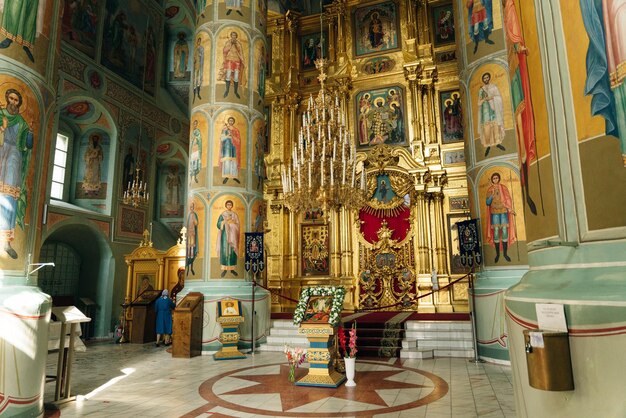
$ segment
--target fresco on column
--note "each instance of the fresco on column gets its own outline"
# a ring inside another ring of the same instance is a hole
[[[266,173],[264,157],[265,139],[265,123],[264,119],[258,118],[254,120],[252,127],[253,151],[253,157],[252,166],[254,170],[254,174],[252,178],[252,188],[262,192],[263,188],[263,183],[266,177]]]
[[[50,31],[55,10],[50,1],[38,0],[5,0],[0,3],[0,55],[11,58],[34,69],[42,75],[45,71],[50,44]]]
[[[217,37],[216,54],[216,101],[223,101],[247,105],[249,98],[249,93],[248,66],[251,59],[249,51],[249,41],[246,32],[239,28],[234,26],[228,26],[219,32]]]
[[[501,0],[468,0],[464,2],[465,24],[466,28],[465,35],[465,42],[467,61],[469,63],[493,53],[499,52],[505,48],[503,34],[501,12]]]
[[[222,0],[218,0],[218,19],[224,19],[233,20],[241,22],[248,23],[251,21],[251,0]]]
[[[190,53],[190,35],[188,31],[182,28],[177,30],[173,37],[169,39],[170,49],[169,55],[170,57],[168,65],[169,75],[168,74],[169,81],[190,81],[191,77],[191,73],[192,61]]]
[[[489,63],[481,66],[475,70],[470,79],[470,98],[467,102],[473,109],[474,136],[476,155],[476,160],[480,161],[489,158],[516,152],[516,145],[510,101],[510,90],[507,71],[501,65]]]
[[[480,216],[483,235],[483,255],[485,266],[500,267],[512,265],[527,265],[526,238],[521,187],[518,173],[510,167],[502,165],[489,167],[481,175],[478,181]]]
[[[213,0],[194,0],[193,2],[195,7],[196,15],[196,26],[199,26],[205,23],[213,20]]]
[[[623,31],[626,26],[626,9],[622,0],[580,0],[578,6],[569,8],[564,17],[563,27],[568,61],[570,65],[569,79],[571,84],[584,192],[588,230],[599,230],[626,226],[626,213],[623,209],[626,205],[626,97],[626,39]]]
[[[548,129],[537,129],[537,126],[548,126],[542,70],[542,66],[536,25],[522,25],[523,22],[535,21],[534,5],[529,3],[521,10],[519,0],[503,0],[505,34],[507,46],[514,128],[517,140],[521,182],[526,215],[526,227],[530,241],[558,234],[556,207],[552,165],[551,158],[542,158],[550,155],[550,144]]]
[[[97,43],[98,13],[99,9],[98,0],[65,0],[64,5],[62,24],[62,39],[91,58],[95,59],[96,41]]]
[[[234,195],[221,195],[215,199],[211,207],[210,240],[209,242],[212,247],[210,265],[210,278],[224,278],[228,279],[239,278],[243,278],[244,274],[244,268],[243,263],[244,259],[243,246],[244,224],[246,211],[244,202],[238,197]]]
[[[266,205],[264,199],[256,199],[252,205],[251,211],[250,226],[248,230],[252,232],[264,232],[265,228],[264,224],[266,219]]]
[[[207,88],[211,80],[210,73],[211,41],[209,35],[205,32],[202,31],[196,34],[193,50],[192,83],[193,98],[192,99],[192,106],[207,103],[208,95],[208,90]]]
[[[194,279],[199,279],[204,277],[204,268],[205,250],[204,246],[205,240],[205,206],[202,200],[195,196],[189,199],[187,212],[185,218],[185,226],[187,231],[186,246],[186,277]]]
[[[255,21],[258,29],[264,32],[266,31],[267,19],[267,0],[253,0],[256,4],[255,13]]]
[[[37,154],[37,149],[42,140],[39,135],[40,110],[36,97],[27,85],[19,79],[6,75],[0,75],[0,239],[2,239],[2,249],[0,253],[0,259],[3,269],[23,269],[26,258],[25,249],[27,245],[28,225],[32,223],[32,213],[31,208],[35,168],[33,160]]]
[[[227,110],[218,114],[215,119],[213,136],[215,139],[213,143],[213,186],[219,186],[244,187],[249,174],[249,169],[246,163],[247,159],[248,131],[247,120],[243,114],[234,110]]]
[[[108,166],[110,155],[111,142],[108,134],[100,129],[91,129],[83,134],[79,142],[79,149],[78,153],[79,159],[77,167],[77,179],[74,194],[75,199],[84,200],[90,201],[86,203],[90,206],[101,204],[106,205],[107,190],[109,185],[108,180],[109,173]]]
[[[191,118],[190,144],[189,155],[189,190],[205,186],[208,148],[207,134],[208,136],[208,123],[204,115],[196,111]]]
[[[267,64],[266,60],[267,58],[266,45],[262,40],[258,40],[254,43],[253,88],[254,96],[253,101],[254,107],[260,110],[265,96],[265,83],[267,75]]]
[[[159,192],[159,209],[161,218],[182,218],[184,210],[184,172],[184,167],[177,163],[173,162],[164,166],[160,178],[158,188]]]

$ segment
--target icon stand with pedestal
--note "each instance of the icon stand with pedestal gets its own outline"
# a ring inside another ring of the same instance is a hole
[[[239,329],[239,324],[245,320],[241,313],[241,301],[230,299],[226,299],[217,302],[217,321],[222,328],[219,338],[222,347],[214,356],[214,360],[226,360],[246,358],[246,356],[238,350],[238,343],[240,338]]]

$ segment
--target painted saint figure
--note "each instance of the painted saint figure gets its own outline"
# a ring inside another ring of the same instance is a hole
[[[201,168],[202,148],[202,136],[199,128],[198,127],[198,120],[193,120],[193,129],[191,137],[189,170],[190,180],[193,179],[198,184],[198,179],[197,177],[200,172]]]
[[[227,118],[227,122],[223,128],[220,137],[220,158],[219,162],[224,185],[231,177],[236,183],[241,183],[238,178],[241,159],[240,151],[241,147],[241,142],[240,131],[235,125],[235,118],[231,116]]]
[[[592,115],[601,115],[605,120],[605,131],[607,135],[613,135],[619,139],[623,164],[626,168],[626,74],[624,70],[626,66],[626,40],[624,34],[624,27],[626,27],[626,0],[604,0],[600,1],[586,0],[580,0],[580,6],[584,25],[590,42],[587,50],[586,69],[587,76],[584,93],[592,96],[591,111]]]
[[[374,12],[371,17],[369,25],[369,41],[372,48],[376,48],[380,47],[383,43],[384,34],[383,29],[382,23],[379,17],[379,12]]]
[[[166,191],[165,206],[168,213],[177,214],[179,209],[180,203],[181,189],[180,191],[181,184],[180,177],[178,173],[178,166],[172,165],[167,175],[165,183],[167,188]]]
[[[237,213],[232,210],[234,204],[230,199],[225,202],[226,210],[221,213],[217,222],[217,227],[219,231],[216,246],[217,254],[222,272],[220,277],[224,277],[230,271],[234,276],[238,276],[236,269],[239,253],[240,227],[240,222]]]
[[[254,163],[254,172],[257,177],[257,189],[262,189],[263,182],[266,176],[265,172],[264,151],[264,144],[265,140],[264,135],[265,128],[264,125],[260,125],[257,131],[257,138],[255,144],[255,151],[256,153]]]
[[[493,28],[492,0],[467,0],[466,5],[468,12],[468,19],[469,37],[473,40],[474,44],[473,54],[477,52],[478,45],[481,40],[488,44],[495,44],[489,38]]]
[[[186,34],[183,32],[178,32],[178,39],[174,47],[174,78],[184,78],[187,71],[187,62],[189,54],[189,49],[186,38]]]
[[[229,95],[231,80],[233,81],[234,93],[237,98],[241,98],[238,92],[238,88],[240,83],[240,77],[243,86],[245,68],[244,49],[243,45],[238,39],[238,34],[234,31],[230,33],[230,37],[226,42],[223,49],[223,67],[217,79],[225,81],[226,90],[223,96],[225,98]]]
[[[186,274],[189,275],[189,271],[195,275],[193,265],[198,253],[198,229],[199,221],[197,213],[195,211],[195,202],[190,202],[189,211],[187,218],[186,229],[187,227],[186,248]]]
[[[4,250],[13,260],[18,258],[17,252],[11,247],[11,243],[15,238],[15,227],[17,223],[24,230],[24,221],[27,205],[26,177],[31,153],[34,143],[34,137],[32,129],[20,114],[20,108],[23,102],[22,96],[16,89],[9,89],[5,91],[6,109],[0,108],[0,114],[2,122],[0,126],[0,237],[4,242]]]
[[[513,0],[503,0],[504,6],[504,22],[508,47],[508,58],[511,75],[511,92],[517,135],[519,158],[521,170],[521,183],[526,202],[532,214],[537,215],[536,205],[530,195],[528,180],[528,168],[531,162],[536,159],[535,134],[534,117],[527,63],[528,50],[525,45],[523,35]]]
[[[194,53],[193,72],[193,102],[195,102],[196,96],[201,100],[200,91],[203,84],[204,58],[204,48],[202,45],[202,38],[198,37],[196,41],[196,45]]]
[[[266,56],[265,47],[261,46],[259,55],[258,64],[257,69],[258,67],[258,75],[259,73],[258,83],[257,87],[259,95],[259,99],[257,104],[261,104],[265,96],[265,91],[266,69]]]
[[[500,257],[500,247],[502,247],[503,256],[505,260],[510,262],[511,260],[507,253],[509,244],[511,245],[516,241],[515,221],[514,217],[516,214],[514,210],[511,195],[507,187],[500,182],[501,178],[499,173],[495,172],[490,177],[491,184],[487,190],[486,200],[487,210],[487,241],[494,245],[496,253],[494,262],[497,263]]]
[[[481,86],[478,92],[478,120],[480,139],[482,144],[485,149],[485,158],[489,154],[491,146],[495,146],[504,151],[505,147],[501,144],[504,139],[505,133],[503,100],[498,88],[495,84],[490,84],[491,74],[487,72],[482,75],[483,86]]]
[[[134,171],[135,159],[133,155],[133,148],[129,147],[126,155],[124,159],[123,164],[124,176],[123,185],[127,186],[129,190],[133,179]]]
[[[84,157],[85,169],[82,186],[83,191],[87,194],[93,194],[97,195],[100,191],[101,187],[101,164],[104,158],[104,153],[100,144],[101,136],[98,134],[92,134],[89,139],[90,139],[89,144],[85,152]]]
[[[39,4],[39,0],[5,0],[2,18],[0,25],[0,34],[6,37],[0,44],[0,49],[8,48],[14,42],[21,45],[29,60],[34,63],[34,57],[31,51],[34,47],[37,29],[37,19]]]

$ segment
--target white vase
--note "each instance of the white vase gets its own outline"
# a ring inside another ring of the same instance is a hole
[[[345,385],[348,387],[352,387],[356,386],[356,384],[354,380],[355,374],[355,366],[356,358],[344,358],[347,381]]]

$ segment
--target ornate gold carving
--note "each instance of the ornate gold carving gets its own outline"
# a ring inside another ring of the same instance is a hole
[[[309,349],[307,352],[307,360],[310,362],[329,362],[331,359],[331,353],[327,350],[317,350]]]

